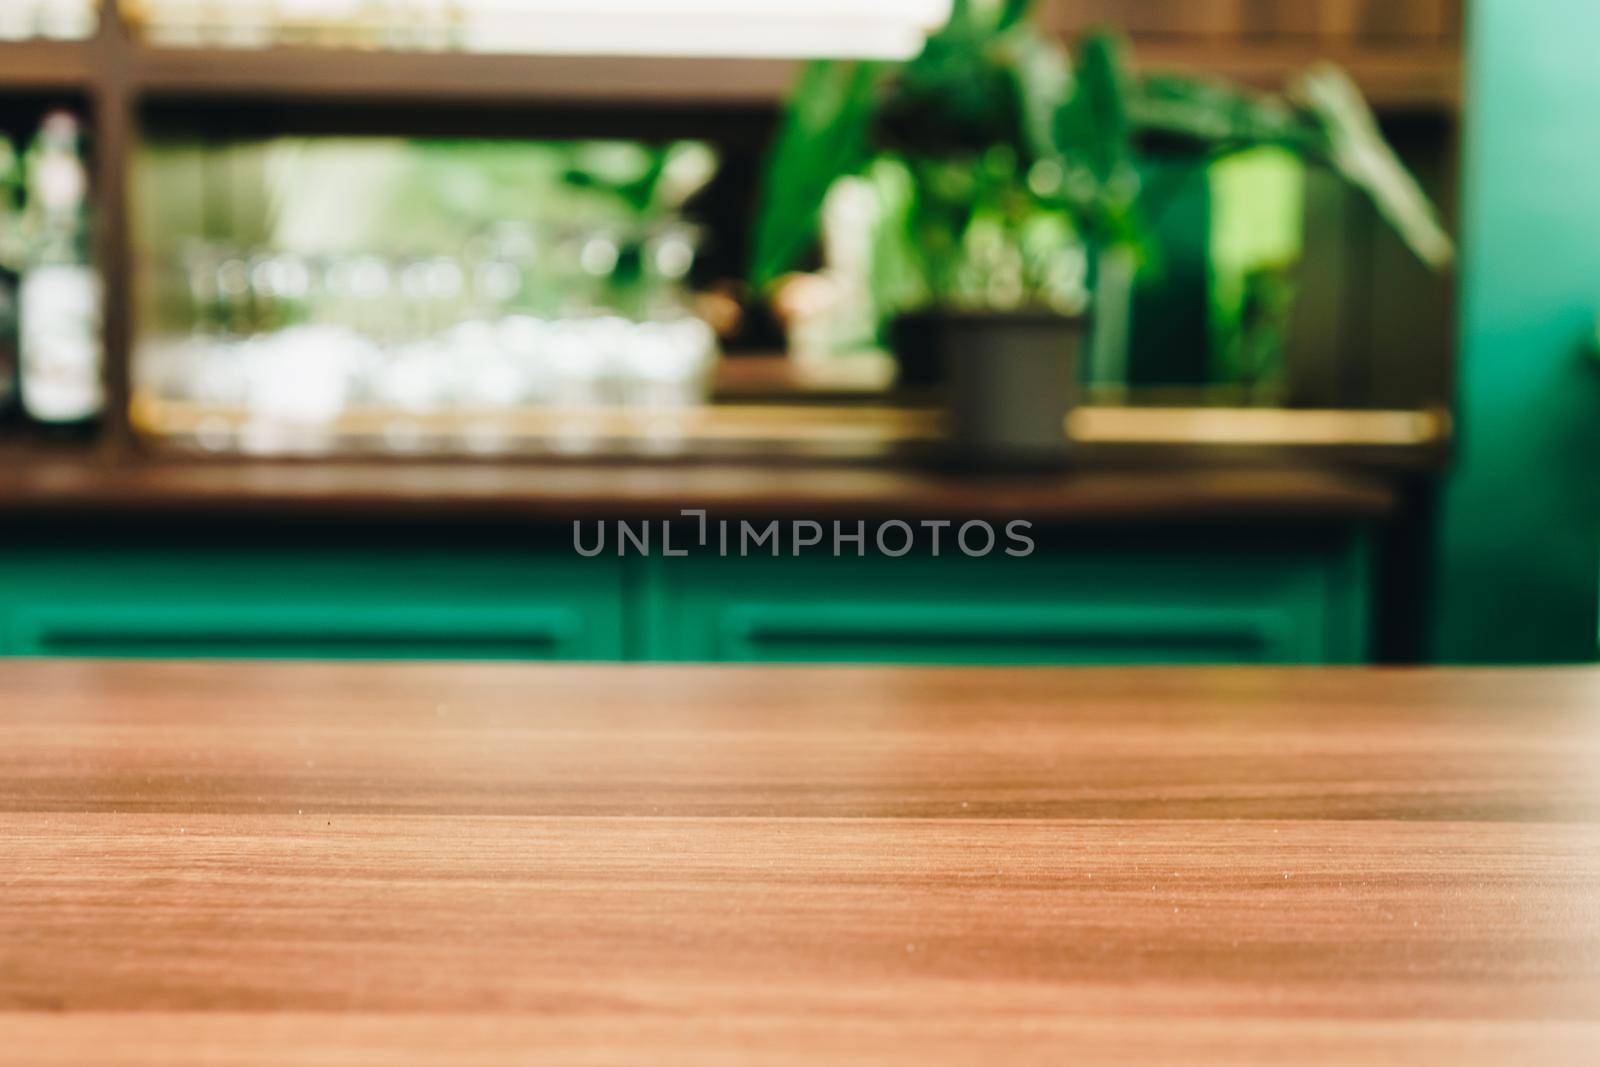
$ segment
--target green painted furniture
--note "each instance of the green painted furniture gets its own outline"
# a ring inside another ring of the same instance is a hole
[[[898,559],[819,556],[720,558],[699,555],[646,561],[643,648],[651,659],[724,662],[861,662],[1016,664],[1357,663],[1368,657],[1367,545],[1360,536],[1302,537],[1201,529],[1043,537],[1034,557],[923,555]]]
[[[0,549],[0,651],[7,655],[109,657],[602,660],[623,658],[623,570],[620,560],[598,561],[579,572],[553,546],[475,548],[471,543],[394,546],[287,541],[276,544],[223,545],[212,543],[109,547],[86,543],[13,542]]]
[[[1435,659],[1447,662],[1545,662],[1594,660],[1600,623],[1600,481],[1594,470],[1600,447],[1600,370],[1584,352],[1600,303],[1600,69],[1594,46],[1600,38],[1600,5],[1592,0],[1475,0],[1469,7],[1469,69],[1462,295],[1459,466],[1444,495],[1435,587]]]
[[[26,656],[237,658],[490,659],[948,663],[1344,663],[1365,660],[1370,603],[1366,539],[1353,532],[1294,533],[1214,529],[1042,534],[1032,558],[943,556],[885,557],[578,557],[567,529],[546,528],[522,538],[463,531],[417,538],[364,528],[324,532],[126,537],[110,548],[106,531],[77,530],[69,537],[22,537],[0,541],[0,655]]]

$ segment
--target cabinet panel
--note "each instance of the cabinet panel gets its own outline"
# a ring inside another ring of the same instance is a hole
[[[646,650],[658,659],[733,662],[1039,663],[1078,664],[1307,663],[1359,662],[1367,657],[1366,541],[1358,536],[1283,546],[1254,536],[1232,540],[1213,531],[1160,539],[1103,537],[1042,540],[1039,552],[1027,559],[952,556],[911,558],[690,558],[651,561]]]
[[[871,603],[828,607],[787,604],[737,604],[726,610],[717,642],[718,658],[737,661],[886,659],[896,661],[936,661],[948,656],[966,660],[1000,661],[1145,662],[1279,662],[1293,657],[1293,620],[1280,610],[1160,606],[1125,608],[1114,605],[918,605],[912,612],[903,607]]]
[[[338,547],[149,547],[107,551],[89,546],[9,545],[0,550],[0,652],[10,655],[107,657],[414,659],[619,659],[623,653],[623,597],[620,565],[598,561],[576,576],[554,552],[426,546],[384,550],[348,543]]]
[[[1291,536],[1207,527],[1037,536],[1039,550],[1030,558],[943,556],[595,558],[574,565],[570,543],[552,535],[520,545],[474,543],[472,538],[374,548],[370,531],[239,544],[219,535],[212,542],[106,546],[87,530],[64,542],[0,543],[0,654],[85,657],[662,660],[720,662],[1032,663],[1337,663],[1367,658],[1366,540],[1353,533]]]

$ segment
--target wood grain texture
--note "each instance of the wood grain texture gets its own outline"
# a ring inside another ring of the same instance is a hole
[[[65,662],[0,665],[0,1062],[36,1064],[1191,1063],[1584,1064],[1600,1058],[1600,672],[1136,671],[102,664]]]

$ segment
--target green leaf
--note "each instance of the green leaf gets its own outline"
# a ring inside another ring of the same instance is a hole
[[[977,32],[978,22],[977,17],[978,13],[972,0],[952,0],[949,14],[944,25],[930,35],[930,39],[937,39],[943,37],[969,35]]]
[[[1305,118],[1280,99],[1235,88],[1224,83],[1178,76],[1148,76],[1141,81],[1130,100],[1131,121],[1141,131],[1193,142],[1212,154],[1276,144],[1305,151],[1318,140]]]
[[[1098,32],[1085,37],[1079,48],[1074,84],[1057,113],[1054,126],[1056,148],[1064,173],[1062,198],[1080,221],[1087,237],[1099,245],[1130,245],[1139,254],[1148,245],[1136,208],[1140,188],[1132,145],[1133,126],[1128,108],[1130,82],[1120,38],[1110,32]]]
[[[687,201],[704,189],[715,176],[721,162],[715,150],[701,142],[677,142],[667,147],[662,157],[659,173],[651,189],[651,210],[662,213],[679,211]]]
[[[1454,259],[1455,247],[1425,193],[1382,136],[1374,114],[1349,76],[1332,65],[1322,65],[1304,74],[1291,91],[1319,123],[1326,138],[1326,158],[1346,181],[1367,193],[1378,209],[1420,260],[1436,270],[1447,267]]]
[[[1000,6],[996,21],[996,30],[1004,31],[1025,21],[1030,15],[1032,11],[1034,0],[1003,0]]]
[[[867,170],[864,176],[874,196],[878,212],[872,235],[872,252],[869,266],[871,291],[876,309],[881,316],[925,304],[929,296],[929,282],[924,251],[918,244],[914,218],[917,207],[917,190],[912,172],[904,161],[893,158],[879,158]]]
[[[1110,33],[1098,32],[1085,37],[1079,49],[1078,60],[1079,89],[1075,101],[1080,115],[1078,129],[1086,135],[1080,146],[1095,174],[1102,182],[1111,181],[1130,168],[1132,155],[1129,118],[1127,110],[1127,75],[1119,39]]]
[[[806,67],[792,96],[775,147],[770,156],[756,225],[751,273],[753,285],[764,290],[795,265],[816,239],[822,206],[829,189],[839,178],[859,172],[870,157],[870,135],[877,109],[879,67],[875,64],[820,61]]]
[[[1025,26],[1001,34],[995,27],[996,7],[992,4],[955,6],[947,24],[929,36],[919,54],[898,69],[888,88],[876,131],[882,146],[913,154],[976,153],[995,143],[1016,143],[1020,134],[1012,54],[1014,41],[1024,36]]]
[[[1057,117],[1075,89],[1070,60],[1060,45],[1037,34],[1019,36],[1014,46],[1013,75],[1024,142],[1029,154],[1037,159],[1048,159],[1058,163],[1060,154],[1056,138]]]

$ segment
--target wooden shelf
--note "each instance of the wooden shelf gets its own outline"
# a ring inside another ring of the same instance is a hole
[[[561,101],[776,104],[790,91],[800,64],[792,60],[708,58],[504,55],[445,52],[393,52],[305,47],[234,50],[211,48],[149,48],[132,44],[131,78],[139,90],[171,98],[247,95],[289,99],[326,98],[406,101],[415,99],[518,102]],[[1207,73],[1263,88],[1280,88],[1293,76],[1319,62],[1334,62],[1348,71],[1380,108],[1456,108],[1461,100],[1462,60],[1460,42],[1356,42],[1287,37],[1266,41],[1141,36],[1135,43],[1135,58],[1142,69]],[[26,45],[31,67],[46,67],[48,46]]]
[[[74,90],[87,91],[92,88],[96,80],[93,43],[89,42],[55,41],[30,41],[0,44],[0,90],[14,92]]]
[[[169,99],[206,99],[221,96],[276,100],[445,101],[528,103],[548,101],[637,102],[650,101],[689,104],[776,103],[792,86],[799,65],[792,61],[639,57],[519,56],[416,52],[412,53],[293,48],[241,51],[133,48],[131,78],[137,92]]]
[[[791,89],[799,64],[791,60],[506,55],[368,51],[310,48],[254,50],[132,48],[131,78],[137,91],[168,99],[204,99],[219,95],[291,100],[334,99],[366,101],[641,102],[680,104],[777,104]],[[1455,108],[1461,99],[1460,49],[1452,45],[1331,47],[1318,41],[1265,44],[1211,44],[1188,41],[1157,40],[1138,43],[1136,55],[1142,69],[1208,73],[1264,88],[1279,88],[1296,73],[1324,60],[1344,66],[1380,108]]]
[[[58,451],[0,463],[0,515],[9,518],[96,515],[145,518],[257,516],[360,519],[566,521],[574,518],[676,516],[685,507],[702,507],[727,514],[851,518],[1008,517],[1044,523],[1254,520],[1367,520],[1390,516],[1399,504],[1396,480],[1376,473],[1310,463],[1087,467],[1057,473],[958,478],[908,466],[743,462],[571,462],[537,463],[198,461],[78,456]]]
[[[944,436],[941,410],[926,407],[788,402],[657,409],[534,409],[409,415],[389,410],[356,410],[308,435],[363,452],[391,452],[384,442],[386,429],[401,424],[416,441],[461,441],[473,431],[493,430],[517,454],[560,451],[559,442],[580,440],[601,451],[632,455],[698,456],[712,452],[883,460],[912,449],[935,449]],[[1201,450],[1314,451],[1387,450],[1404,456],[1448,448],[1452,428],[1447,414],[1432,412],[1150,407],[1087,405],[1073,411],[1065,428],[1068,437],[1084,449],[1166,448],[1175,453]],[[252,421],[245,411],[139,397],[133,408],[133,425],[152,440],[196,441],[223,427],[247,428]],[[318,445],[315,455],[327,453],[327,445]]]
[[[1135,53],[1141,68],[1152,71],[1176,71],[1214,75],[1265,89],[1280,89],[1295,75],[1321,62],[1331,62],[1345,69],[1379,110],[1457,109],[1462,97],[1462,58],[1459,43],[1335,45],[1325,41],[1289,39],[1268,44],[1158,40],[1137,42]]]
[[[1041,522],[1379,518],[1395,513],[1408,481],[1436,469],[1448,451],[1450,424],[1444,413],[1083,407],[1070,420],[1078,451],[1070,469],[1032,473],[955,474],[934,465],[940,433],[937,411],[884,405],[722,404],[681,412],[669,454],[639,436],[640,415],[615,411],[527,412],[516,427],[528,448],[513,457],[402,458],[375,454],[272,459],[207,456],[152,442],[151,451],[13,445],[0,452],[0,515],[112,512],[130,515],[263,513],[357,518],[372,514],[441,519],[484,517],[561,520],[575,517],[669,515],[691,505],[752,514],[1019,516]],[[584,421],[594,452],[563,456],[554,445],[575,420]],[[167,417],[180,434],[182,419],[220,415],[175,408],[142,415]],[[417,427],[442,439],[462,427],[442,424]],[[374,422],[367,439],[381,440]]]

